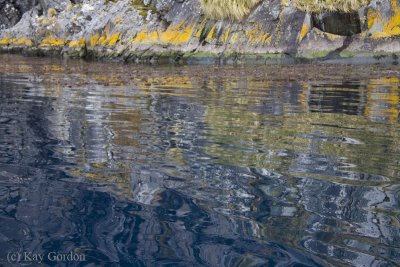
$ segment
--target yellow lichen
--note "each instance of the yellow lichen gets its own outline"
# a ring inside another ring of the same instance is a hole
[[[119,33],[115,33],[111,35],[108,40],[108,45],[111,46],[115,46],[120,40],[120,38],[121,34]]]
[[[195,34],[194,35],[195,37],[199,39],[200,38],[206,24],[207,20],[208,19],[204,19],[198,26]]]
[[[396,0],[392,0],[392,6],[393,14],[388,21],[384,22],[382,22],[383,24],[383,28],[381,32],[377,32],[373,33],[371,37],[374,38],[380,38],[391,37],[400,35],[400,8],[397,7],[397,3]],[[379,21],[383,21],[382,16],[380,12],[377,12],[377,17],[374,22]],[[371,26],[372,27],[373,23]]]
[[[41,41],[40,46],[48,47],[49,46],[53,47],[64,46],[65,44],[65,40],[64,40],[52,35],[50,35],[46,37]]]
[[[368,12],[367,19],[368,17],[368,29],[371,29],[373,25],[374,25],[377,20],[377,18],[378,18],[376,13],[373,9],[369,9]]]
[[[0,39],[0,45],[9,45],[11,39],[10,36],[5,36],[4,38]]]
[[[84,47],[86,42],[85,38],[82,38],[78,40],[74,40],[70,42],[69,43],[69,47]]]
[[[238,33],[233,33],[230,40],[230,44],[231,42],[232,44],[236,42],[238,38]]]
[[[90,36],[89,41],[89,45],[92,47],[96,46],[100,37],[100,35],[99,34],[95,34],[95,35]]]
[[[138,33],[135,38],[133,42],[136,43],[154,43],[165,44],[180,45],[188,43],[193,34],[194,29],[193,25],[184,26],[182,22],[181,24],[171,26],[165,31],[154,31],[150,32],[145,30]]]
[[[106,46],[107,44],[107,35],[105,32],[98,40],[97,44],[101,46]]]
[[[307,23],[303,23],[301,30],[299,34],[298,41],[301,42],[304,38],[309,30],[309,27]]]
[[[253,45],[264,44],[269,44],[271,40],[271,35],[263,30],[261,26],[262,25],[257,24],[256,25],[251,28],[251,29],[245,31],[245,34],[249,43]]]
[[[104,32],[103,33],[101,36],[98,34],[93,35],[89,37],[89,46],[93,47],[96,46],[114,46],[120,42],[121,40],[121,33],[119,33],[107,34],[108,30]]]
[[[10,44],[18,46],[31,46],[33,45],[33,41],[30,39],[26,37],[21,37],[17,38],[11,39]]]
[[[206,41],[209,42],[211,42],[212,38],[213,38],[216,26],[217,25],[213,25],[213,26],[206,37]]]
[[[225,31],[223,39],[223,42],[226,43],[228,42],[230,33],[230,27],[228,27]]]

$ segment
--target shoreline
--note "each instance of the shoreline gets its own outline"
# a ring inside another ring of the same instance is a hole
[[[141,64],[153,64],[162,65],[166,64],[187,65],[249,65],[286,64],[320,63],[333,64],[391,64],[395,65],[399,64],[400,54],[391,52],[354,52],[338,53],[330,51],[319,51],[314,53],[310,52],[308,55],[300,57],[284,53],[239,53],[231,52],[227,53],[201,52],[188,52],[172,50],[168,51],[157,51],[148,49],[144,50],[129,50],[128,48],[104,47],[85,47],[75,48],[59,46],[61,47],[55,47],[0,45],[0,54],[16,54],[24,56],[45,57],[52,57],[74,59],[81,59],[89,61],[96,61],[126,63]]]

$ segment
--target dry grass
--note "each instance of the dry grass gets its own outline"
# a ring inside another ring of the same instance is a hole
[[[202,5],[206,15],[212,18],[217,19],[222,19],[241,20],[251,12],[253,8],[255,8],[257,4],[261,2],[261,0],[201,0]]]
[[[293,4],[299,9],[308,12],[320,13],[323,12],[332,11],[349,12],[356,11],[362,7],[367,6],[370,2],[370,0],[293,0]]]
[[[222,19],[241,20],[251,12],[262,0],[200,0],[202,4],[205,14],[210,17],[216,19]],[[292,3],[299,9],[308,12],[319,13],[332,11],[347,12],[356,11],[362,7],[367,6],[371,0],[292,0]]]

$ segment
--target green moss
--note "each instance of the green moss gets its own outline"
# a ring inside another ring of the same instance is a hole
[[[351,58],[355,56],[355,54],[351,52],[342,52],[338,55],[343,58]]]
[[[260,56],[265,59],[280,59],[284,57],[284,55],[280,53],[268,53],[264,54],[261,54]]]
[[[331,51],[317,51],[307,54],[304,56],[305,58],[314,59],[326,57],[330,52]]]

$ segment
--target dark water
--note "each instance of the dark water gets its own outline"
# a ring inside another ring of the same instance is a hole
[[[395,66],[347,66],[321,65],[222,67],[207,66],[177,67],[159,67],[73,62],[51,59],[24,58],[4,55],[0,57],[0,265],[8,265],[7,255],[14,252],[51,253],[85,253],[86,262],[20,262],[15,265],[129,266],[398,266],[400,259],[400,146],[399,97],[400,68]]]

